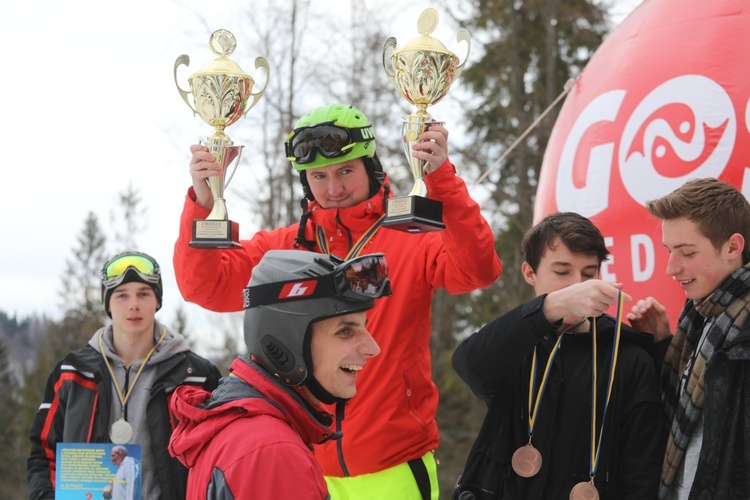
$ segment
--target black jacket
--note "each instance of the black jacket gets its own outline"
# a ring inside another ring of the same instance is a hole
[[[750,411],[750,324],[746,324],[740,335],[712,355],[705,375],[704,430],[698,466],[689,499],[750,499]]]
[[[537,345],[537,388],[556,338],[555,331],[559,326],[548,322],[542,311],[545,296],[539,296],[491,322],[460,344],[453,356],[453,367],[477,396],[486,401],[489,410],[460,477],[454,499],[463,491],[471,491],[477,499],[567,499],[571,490],[579,482],[588,481],[591,440],[592,333],[566,334],[554,362],[535,424],[532,443],[542,454],[542,467],[538,474],[528,479],[518,476],[511,467],[511,457],[518,448],[528,443],[528,413],[529,379],[533,350]],[[656,498],[664,446],[664,420],[655,367],[651,352],[652,338],[623,325],[612,394],[607,412],[595,482],[601,499],[647,499]],[[598,411],[596,436],[598,440],[606,397],[615,328],[614,318],[605,315],[597,319]]]
[[[67,355],[56,366],[48,379],[43,402],[34,419],[30,435],[31,451],[27,466],[30,500],[54,500],[54,458],[57,443],[109,443],[109,424],[112,392],[111,379],[100,353],[88,345]],[[187,480],[187,469],[168,453],[167,447],[173,428],[178,424],[169,409],[169,400],[177,385],[190,384],[200,385],[210,391],[217,387],[220,374],[217,368],[208,361],[188,350],[174,355],[158,364],[156,381],[151,388],[147,407],[149,428],[159,484],[163,499],[184,499]]]

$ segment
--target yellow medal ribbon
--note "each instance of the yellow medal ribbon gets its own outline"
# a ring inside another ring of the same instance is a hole
[[[580,322],[568,328],[561,332],[548,358],[546,367],[536,395],[532,411],[533,391],[536,382],[537,348],[535,346],[532,358],[532,363],[530,373],[528,403],[528,419],[529,445],[533,436],[533,431],[539,408],[542,399],[546,388],[554,358],[559,350],[564,335],[569,331],[573,330],[584,323],[587,318],[583,318]]]
[[[385,218],[385,214],[382,214],[376,222],[366,231],[349,251],[344,260],[348,260],[359,255],[359,254],[364,247],[375,234]],[[318,226],[316,232],[316,239],[322,254],[330,254],[325,230],[322,226]]]
[[[590,469],[591,484],[593,485],[594,479],[598,466],[599,455],[604,426],[604,422],[611,397],[620,343],[624,301],[624,297],[621,291],[618,291],[618,304],[616,316],[616,326],[615,337],[613,341],[613,351],[610,363],[610,368],[607,395],[602,417],[602,424],[599,430],[599,438],[597,442],[596,435],[597,371],[597,341],[596,322],[594,322],[594,326],[592,342],[593,348],[592,379],[592,415]]]
[[[103,339],[104,330],[101,332],[98,340],[101,353],[108,370],[110,374],[119,399],[121,403],[121,418],[124,419],[125,410],[127,401],[140,375],[146,364],[158,346],[165,337],[166,333],[166,327],[163,327],[161,335],[158,341],[151,349],[142,363],[128,389],[127,393],[123,396],[122,391],[116,379],[115,375],[107,357],[104,352],[102,337]]]

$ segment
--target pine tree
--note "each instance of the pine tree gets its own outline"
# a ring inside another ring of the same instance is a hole
[[[4,402],[0,407],[0,446],[4,452],[3,460],[0,460],[0,498],[22,498],[25,493],[25,465],[28,454],[28,448],[23,445],[29,442],[19,438],[21,429],[21,416],[18,411],[19,405],[17,386],[19,382],[10,366],[5,342],[0,339],[0,400]]]
[[[20,396],[19,418],[25,425],[21,432],[27,439],[30,427],[44,394],[44,390],[49,374],[64,355],[73,350],[83,347],[97,330],[103,326],[106,317],[101,304],[100,281],[100,270],[105,260],[104,251],[106,239],[101,230],[97,217],[92,211],[87,217],[80,234],[76,238],[77,246],[72,249],[72,256],[67,259],[65,272],[61,278],[62,287],[59,293],[63,304],[64,316],[62,320],[51,323],[44,335],[41,345],[32,368],[24,372]],[[24,451],[28,454],[28,448]]]
[[[66,259],[66,267],[61,280],[62,287],[59,293],[64,314],[66,318],[77,318],[82,321],[86,318],[96,317],[103,318],[104,314],[101,304],[100,277],[101,268],[106,259],[105,245],[106,239],[97,217],[93,212],[89,212],[81,232],[76,238],[77,245],[72,252],[72,256]]]
[[[179,304],[174,314],[174,319],[172,324],[172,328],[177,332],[181,333],[192,349],[193,348],[191,336],[189,330],[188,321],[188,317],[183,305]]]
[[[141,195],[131,182],[122,192],[118,193],[117,202],[117,206],[110,213],[110,228],[114,231],[113,240],[114,244],[117,248],[111,253],[115,254],[128,249],[138,249],[137,244],[136,236],[141,234],[147,227],[147,209],[143,204],[143,199]]]

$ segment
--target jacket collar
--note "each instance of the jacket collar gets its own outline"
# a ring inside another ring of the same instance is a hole
[[[279,408],[290,425],[295,429],[306,444],[318,444],[331,438],[334,432],[330,427],[331,417],[322,407],[315,407],[310,403],[303,399],[300,393],[281,383],[253,361],[246,358],[236,358],[230,368],[232,374],[257,390],[264,398],[269,400]],[[214,406],[213,401],[210,406]]]
[[[315,241],[315,226],[322,226],[328,233],[343,227],[355,233],[361,233],[367,230],[385,211],[383,193],[385,188],[381,186],[375,195],[351,207],[327,209],[322,208],[317,201],[309,202],[308,209],[311,213],[310,221],[313,223],[306,228],[306,238]]]
[[[195,465],[206,446],[218,433],[236,420],[262,415],[266,415],[285,422],[296,431],[302,441],[308,446],[339,438],[341,434],[324,424],[322,420],[330,419],[330,415],[313,411],[295,391],[277,381],[254,362],[243,358],[237,358],[230,367],[232,375],[221,379],[219,387],[211,393],[197,386],[185,385],[177,387],[172,398],[171,407],[179,422],[170,439],[169,451],[189,468]]]

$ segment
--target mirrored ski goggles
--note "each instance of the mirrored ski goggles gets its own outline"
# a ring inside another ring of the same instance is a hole
[[[144,254],[134,253],[127,253],[115,257],[104,265],[101,273],[102,285],[107,289],[118,286],[122,281],[128,269],[133,269],[140,277],[144,282],[157,284],[160,280],[160,269],[158,263],[150,257]]]
[[[344,300],[363,301],[391,295],[391,289],[387,264],[383,253],[365,255],[351,259],[345,262],[333,256],[328,257],[340,261],[333,269],[332,273],[308,279],[298,279],[245,287],[244,292],[244,309],[258,306],[300,300],[320,298],[339,298]]]
[[[285,144],[287,158],[299,164],[304,164],[314,162],[317,153],[328,159],[339,157],[348,153],[355,143],[374,140],[374,135],[372,126],[357,128],[343,128],[331,122],[298,128],[291,133]]]

